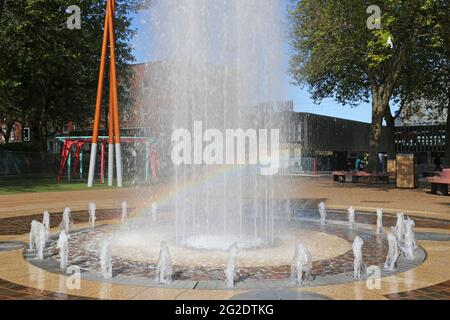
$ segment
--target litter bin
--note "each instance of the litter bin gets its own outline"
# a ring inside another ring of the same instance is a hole
[[[418,174],[417,169],[416,158],[414,154],[397,154],[396,159],[396,172],[397,170],[396,179],[396,184],[397,188],[403,188],[410,189],[417,188],[419,184],[418,181]]]

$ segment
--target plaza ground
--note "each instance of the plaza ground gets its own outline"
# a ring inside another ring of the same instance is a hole
[[[346,209],[352,205],[357,211],[375,213],[376,208],[383,208],[384,212],[394,214],[402,210],[413,217],[421,217],[432,218],[439,222],[435,225],[417,227],[415,231],[444,234],[450,234],[450,197],[432,195],[426,187],[413,190],[399,190],[392,185],[378,184],[341,184],[332,181],[330,176],[320,178],[310,177],[280,177],[277,181],[275,198],[300,199],[308,206],[314,207],[323,200],[330,209]],[[248,291],[244,290],[201,290],[152,288],[82,280],[81,290],[69,290],[64,285],[66,277],[43,270],[32,265],[23,258],[23,247],[15,250],[0,250],[0,299],[228,299]],[[99,211],[99,220],[103,224],[115,224],[119,222],[116,215],[101,214],[103,209],[117,210],[123,200],[127,200],[131,209],[140,206],[144,198],[147,204],[165,198],[172,189],[171,183],[162,183],[145,188],[107,189],[43,192],[23,192],[0,195],[0,242],[5,241],[28,242],[29,219],[40,216],[45,209],[59,215],[65,207],[70,207],[75,214],[75,228],[85,228],[87,224],[87,202],[95,202]],[[450,272],[448,266],[450,259],[450,241],[419,240],[418,244],[428,253],[425,262],[411,270],[381,279],[381,288],[371,290],[367,288],[365,281],[357,281],[353,283],[294,289],[295,290],[321,294],[333,299],[448,299],[450,295]],[[56,235],[59,228],[55,227],[50,230]]]

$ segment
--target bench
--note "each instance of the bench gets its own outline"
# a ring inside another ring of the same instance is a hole
[[[433,177],[429,177],[426,179],[430,182],[431,186],[431,193],[433,194],[437,194],[439,190],[443,195],[448,195],[448,187],[450,184],[450,169],[444,169],[441,173],[439,177],[437,176]]]
[[[389,174],[387,173],[368,173],[363,171],[359,171],[361,172],[354,173],[352,177],[352,182],[354,183],[358,183],[361,177],[362,178],[367,178],[368,180],[372,178],[375,178],[375,180],[379,180],[385,182],[389,184]]]
[[[395,177],[395,173],[391,172],[387,173],[368,173],[363,171],[355,172],[338,171],[334,171],[332,174],[333,176],[333,180],[336,181],[343,183],[346,181],[346,176],[351,176],[352,178],[352,182],[354,183],[358,183],[361,177],[362,178],[375,178],[377,181],[380,180],[384,182],[389,183],[389,178],[391,177]]]
[[[442,172],[438,171],[427,171],[423,172],[423,177],[425,178],[429,177],[433,177],[440,176],[440,173]]]
[[[334,171],[333,173],[332,171],[333,179],[334,181],[338,182],[338,181],[343,183],[344,182],[346,181],[346,177],[347,173],[349,175],[353,174],[351,172],[341,171]]]

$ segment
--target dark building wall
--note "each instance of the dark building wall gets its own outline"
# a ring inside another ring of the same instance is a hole
[[[356,153],[368,151],[370,128],[370,124],[366,123],[312,114],[306,113],[287,112],[278,114],[274,117],[281,131],[281,138],[283,142],[298,143],[302,144],[303,153],[312,155],[325,152],[341,152]],[[380,152],[386,150],[387,142],[385,133],[383,136]]]

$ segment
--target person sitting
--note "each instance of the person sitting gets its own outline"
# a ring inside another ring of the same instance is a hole
[[[362,162],[360,158],[357,158],[355,164],[355,171],[358,172],[360,171],[360,166],[361,162]]]

